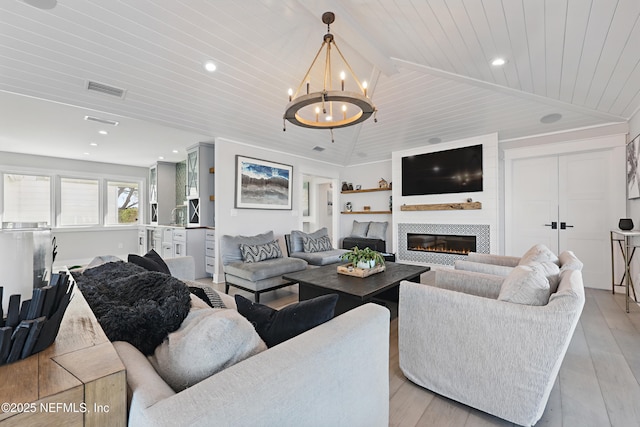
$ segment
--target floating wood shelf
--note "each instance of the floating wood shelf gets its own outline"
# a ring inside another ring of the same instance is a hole
[[[215,197],[214,195],[210,195],[209,200],[211,201],[215,201]]]
[[[370,192],[385,191],[391,191],[391,188],[372,188],[370,189],[350,190],[345,190],[341,191],[341,194],[345,194],[362,193]]]
[[[431,204],[405,205],[400,206],[402,211],[422,211],[445,210],[478,210],[483,208],[481,202],[465,202],[463,203],[453,203]]]
[[[343,211],[340,213],[345,214],[390,214],[393,212],[391,211]]]

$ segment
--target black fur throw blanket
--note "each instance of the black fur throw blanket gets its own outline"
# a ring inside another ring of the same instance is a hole
[[[87,270],[75,280],[77,284],[106,334],[111,341],[127,341],[147,356],[153,353],[156,347],[167,337],[168,333],[177,330],[189,312],[190,306],[190,293],[188,288],[183,282],[167,274],[149,271],[134,264],[122,262],[111,262]]]

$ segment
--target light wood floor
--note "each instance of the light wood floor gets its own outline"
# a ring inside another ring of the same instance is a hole
[[[543,416],[536,426],[593,427],[613,426],[626,427],[640,427],[640,306],[631,303],[631,313],[625,313],[623,295],[601,290],[586,289],[586,303]],[[401,372],[398,363],[397,317],[391,320],[390,347],[390,426],[466,426],[509,426],[513,424],[435,394],[408,381]],[[298,300],[297,285],[266,293],[261,296],[261,302],[275,308],[280,308]],[[250,297],[248,293],[231,288],[230,295],[237,293]],[[219,290],[224,291],[224,285],[214,285]]]

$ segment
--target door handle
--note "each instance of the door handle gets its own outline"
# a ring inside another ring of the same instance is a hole
[[[571,225],[567,225],[566,222],[560,222],[560,229],[564,230],[564,229],[568,228],[572,228],[575,226]]]
[[[552,224],[544,224],[545,226],[549,226],[553,229],[557,229],[557,222],[553,221],[553,222],[550,223]],[[562,224],[564,224],[563,222]]]

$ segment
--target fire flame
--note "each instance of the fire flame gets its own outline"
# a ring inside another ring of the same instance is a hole
[[[417,245],[419,246],[409,247],[408,250],[428,252],[446,253],[451,254],[456,254],[467,255],[470,251],[469,249],[459,250],[453,249],[449,249],[442,247],[430,246],[424,247],[426,246]]]

